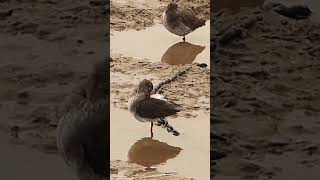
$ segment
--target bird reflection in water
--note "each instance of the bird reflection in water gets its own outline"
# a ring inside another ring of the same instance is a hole
[[[205,48],[205,46],[201,46],[192,44],[188,42],[178,42],[167,49],[165,53],[163,55],[161,59],[161,62],[166,63],[172,65],[178,65],[191,64],[196,58]]]
[[[166,143],[155,140],[149,137],[146,137],[139,140],[132,145],[129,150],[128,155],[128,161],[131,163],[135,163],[143,166],[150,170],[152,166],[158,165],[166,162],[167,160],[172,159],[178,156],[182,149],[178,147],[171,146]]]

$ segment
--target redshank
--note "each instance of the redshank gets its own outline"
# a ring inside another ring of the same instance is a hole
[[[130,96],[128,103],[128,108],[130,112],[135,118],[137,120],[141,122],[151,122],[150,133],[153,138],[153,124],[154,122],[156,125],[168,129],[166,130],[176,136],[181,134],[171,126],[165,118],[169,116],[175,115],[181,110],[180,106],[163,98],[163,96],[156,94],[151,94],[153,89],[153,85],[151,81],[144,79],[139,84],[133,91]]]
[[[180,10],[177,3],[173,1],[167,5],[167,8],[165,12],[163,12],[162,17],[162,23],[166,29],[170,32],[179,36],[183,36],[183,41],[185,41],[185,36],[190,33],[192,32],[196,29],[205,25],[205,21],[206,20],[199,18],[192,13],[188,11],[184,10]]]

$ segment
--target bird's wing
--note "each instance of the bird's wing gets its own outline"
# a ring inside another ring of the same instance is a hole
[[[152,119],[157,118],[163,118],[169,116],[174,115],[181,110],[179,106],[168,101],[164,101],[159,99],[152,98],[148,98],[141,101],[137,104],[136,110],[137,114],[143,118],[148,118]]]
[[[108,168],[106,169],[108,165],[108,154],[106,154],[108,148],[108,144],[106,139],[107,125],[109,123],[107,119],[108,118],[107,107],[107,100],[103,99],[93,103],[89,102],[85,103],[81,109],[75,109],[69,113],[59,121],[57,142],[58,148],[68,165],[72,165],[72,162],[77,162],[81,161],[82,170],[84,174],[85,173],[93,174],[107,177],[109,173],[107,172]]]
[[[197,17],[192,13],[187,11],[179,11],[178,9],[177,14],[178,18],[182,21],[181,22],[193,30],[204,25],[205,25],[205,20],[203,19],[201,19]]]
[[[83,160],[92,171],[94,175],[103,177],[107,177],[109,173],[107,171],[105,167],[109,161],[107,160],[108,156],[105,152],[106,152],[108,144],[106,140],[105,135],[107,131],[107,122],[108,124],[107,115],[107,110],[106,112],[107,105],[107,101],[104,99],[93,104],[88,111],[87,120],[81,124],[82,131],[79,132],[83,133],[80,136],[82,142]]]
[[[159,94],[153,94],[149,96],[152,98],[159,99],[164,101],[168,101],[168,99],[166,99],[163,95]]]

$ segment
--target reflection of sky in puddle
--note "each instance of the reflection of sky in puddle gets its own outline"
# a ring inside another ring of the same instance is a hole
[[[146,167],[146,170],[155,169],[161,172],[170,173],[176,173],[183,177],[193,177],[197,179],[205,180],[209,179],[210,171],[210,128],[209,113],[193,112],[191,113],[198,113],[198,117],[188,119],[179,117],[174,119],[170,118],[168,120],[178,131],[182,133],[180,136],[174,136],[161,127],[154,126],[154,138],[150,139],[150,123],[141,123],[134,119],[128,111],[112,107],[111,108],[111,156],[111,160],[122,160],[132,162]],[[195,170],[193,165],[198,165]]]
[[[112,32],[110,37],[111,53],[115,53],[122,54],[126,56],[133,57],[139,59],[147,59],[152,62],[160,62],[162,57],[170,47],[172,47],[178,43],[182,41],[182,37],[173,34],[169,32],[160,24],[157,24],[153,26],[140,31],[132,30],[125,31],[119,32]],[[179,52],[177,54],[181,55],[181,48],[186,47],[185,52],[192,50],[192,47],[200,46],[205,47],[203,51],[197,54],[195,58],[194,62],[198,62],[210,64],[210,21],[207,21],[205,26],[197,29],[191,33],[186,36],[186,41],[192,46],[180,46]],[[171,48],[171,54],[175,54],[174,53]],[[190,52],[198,52],[194,50]]]

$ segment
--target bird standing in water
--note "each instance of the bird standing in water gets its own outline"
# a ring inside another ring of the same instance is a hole
[[[183,41],[185,41],[185,36],[190,33],[194,31],[196,29],[205,25],[205,20],[199,18],[192,13],[184,10],[180,10],[177,3],[173,1],[168,4],[165,12],[163,12],[162,17],[162,23],[166,29],[170,32],[179,36],[183,36]]]
[[[165,99],[161,95],[157,94],[152,94],[153,86],[152,82],[144,78],[139,84],[133,91],[130,96],[128,103],[128,108],[130,112],[135,118],[137,120],[141,122],[151,122],[150,133],[153,138],[153,123],[157,124],[155,125],[168,129],[166,130],[176,136],[181,134],[175,130],[172,126],[168,124],[167,120],[165,118],[169,116],[177,114],[181,109],[178,105],[171,102]]]

